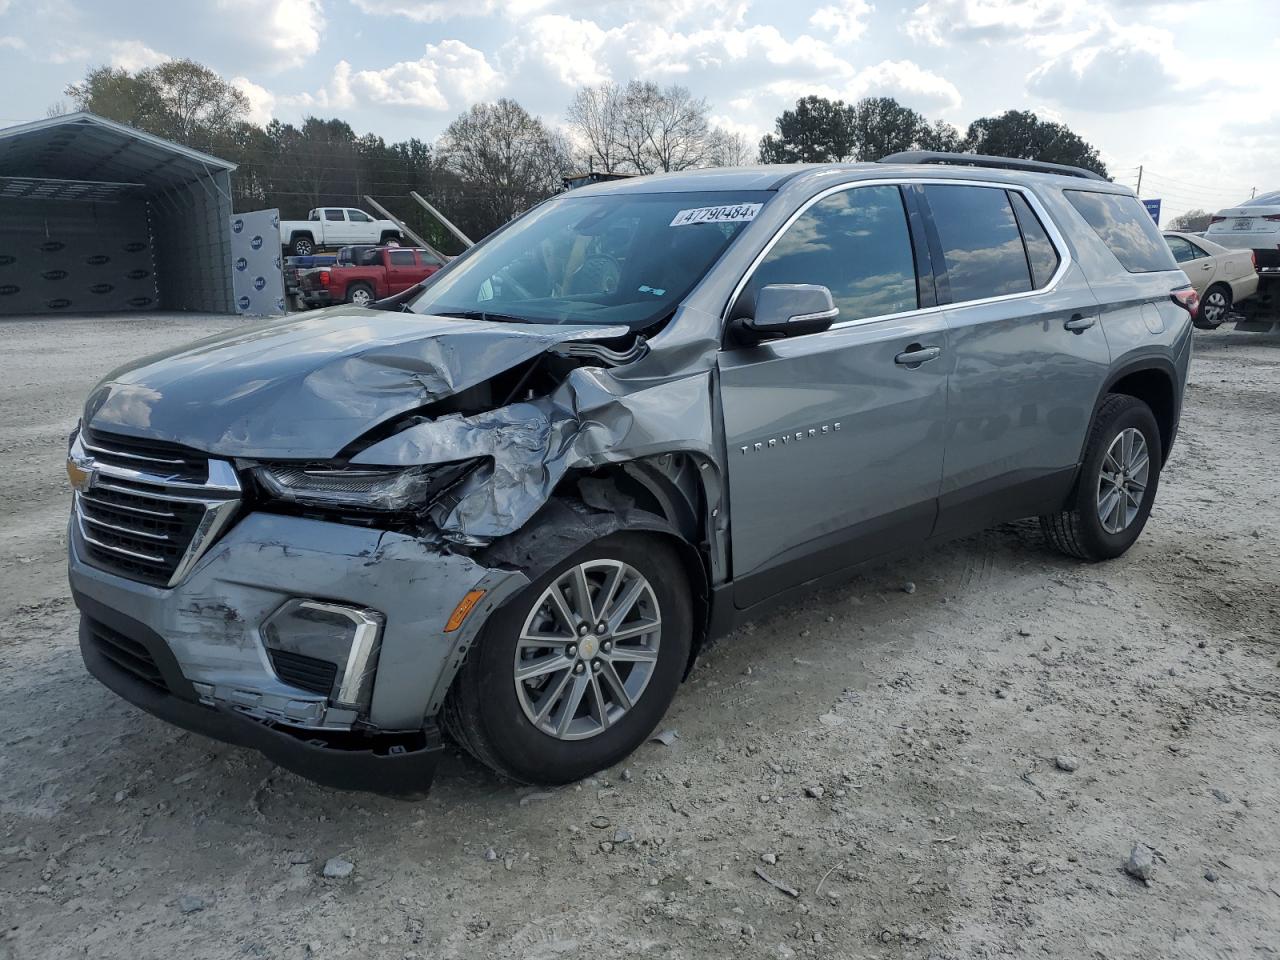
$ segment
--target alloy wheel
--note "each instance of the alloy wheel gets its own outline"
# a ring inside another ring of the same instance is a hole
[[[1105,531],[1115,535],[1126,529],[1138,515],[1147,488],[1150,471],[1150,456],[1146,439],[1138,429],[1131,427],[1124,430],[1113,440],[1102,461],[1097,493],[1097,507],[1099,519]]]
[[[639,701],[657,666],[662,622],[657,596],[648,580],[631,565],[608,559],[594,559],[572,566],[543,591],[525,621],[516,646],[513,675],[518,700],[527,719],[539,730],[559,740],[581,740],[596,736],[621,720]]]
[[[351,294],[351,301],[354,305],[364,307],[370,305],[373,301],[373,297],[366,289],[360,288],[355,290]]]

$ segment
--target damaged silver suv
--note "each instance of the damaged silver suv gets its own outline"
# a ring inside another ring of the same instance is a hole
[[[81,647],[89,672],[126,699],[181,726],[251,748],[323,784],[416,796],[428,788],[447,734],[481,761],[515,780],[563,784],[619,762],[653,731],[702,644],[746,619],[843,576],[860,561],[1016,518],[1038,516],[1052,545],[1085,561],[1122,555],[1142,531],[1177,427],[1189,358],[1195,295],[1133,193],[1080,170],[982,157],[908,154],[874,164],[717,170],[641,178],[583,188],[540,204],[408,293],[370,309],[344,306],[241,329],[114,371],[91,393],[71,445],[70,581],[81,616]]]

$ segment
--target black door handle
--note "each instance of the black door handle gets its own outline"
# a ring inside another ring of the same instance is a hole
[[[917,367],[926,362],[936,359],[941,355],[942,349],[938,346],[926,346],[919,344],[911,344],[902,352],[895,356],[895,363],[912,368]]]
[[[1076,314],[1064,322],[1064,329],[1078,334],[1094,326],[1096,322],[1096,317],[1088,316],[1081,314]]]

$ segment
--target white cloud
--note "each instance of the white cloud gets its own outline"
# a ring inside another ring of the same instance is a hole
[[[171,59],[167,54],[158,52],[139,40],[114,41],[109,45],[111,52],[110,62],[111,66],[133,72],[163,63]]]
[[[575,19],[561,15],[541,15],[522,25],[519,37],[510,41],[504,50],[510,57],[514,72],[529,67],[546,73],[556,82],[570,88],[601,83],[611,78],[610,68],[601,55],[610,38],[619,36],[619,31],[606,31],[593,21]]]
[[[348,110],[355,106],[356,100],[351,88],[353,69],[349,61],[341,60],[333,67],[329,83],[315,92],[305,92],[301,94],[280,97],[279,102],[283,105],[299,108],[305,112],[316,111]]]
[[[864,34],[868,26],[867,21],[875,8],[866,0],[842,0],[837,4],[824,6],[818,9],[809,19],[809,23],[815,27],[830,32],[837,43],[849,43],[857,40]]]
[[[858,72],[849,86],[850,97],[879,96],[890,96],[925,112],[950,110],[959,107],[962,101],[961,94],[954,84],[945,78],[908,60],[886,60]]]
[[[497,93],[501,85],[501,75],[491,66],[483,53],[458,40],[445,40],[438,44],[427,44],[422,57],[416,60],[399,62],[382,69],[354,70],[348,62],[342,60],[335,68],[330,85],[316,94],[305,94],[293,101],[306,107],[336,108],[345,109],[362,102],[397,106],[411,106],[437,112],[457,110]]]
[[[230,83],[240,90],[249,101],[250,107],[248,118],[250,122],[263,127],[273,119],[276,102],[276,96],[266,88],[253,82],[242,76],[238,76],[231,79]]]
[[[911,38],[930,45],[939,46],[976,41],[1008,40],[1059,28],[1075,17],[1084,15],[1092,5],[1074,0],[927,0],[912,11],[903,28]]]
[[[245,45],[264,48],[274,60],[265,66],[280,69],[299,66],[309,60],[318,51],[326,20],[321,0],[216,0],[217,8],[225,13],[233,22],[241,27],[239,35]]]
[[[22,50],[26,49],[26,43],[22,38],[14,36],[5,35],[0,37],[0,48],[18,50]],[[0,14],[4,8],[0,5]]]
[[[1065,106],[1096,112],[1143,110],[1157,103],[1187,101],[1197,94],[1196,88],[1183,84],[1174,53],[1174,39],[1167,30],[1127,27],[1122,30],[1111,25],[1103,27],[1088,39],[1047,60],[1027,76],[1027,88],[1031,93]]]

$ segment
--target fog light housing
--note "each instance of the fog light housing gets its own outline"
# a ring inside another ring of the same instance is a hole
[[[377,665],[384,619],[380,613],[366,608],[309,599],[295,599],[287,602],[264,622],[261,631],[278,678],[284,683],[325,695],[334,706],[368,712]]]

